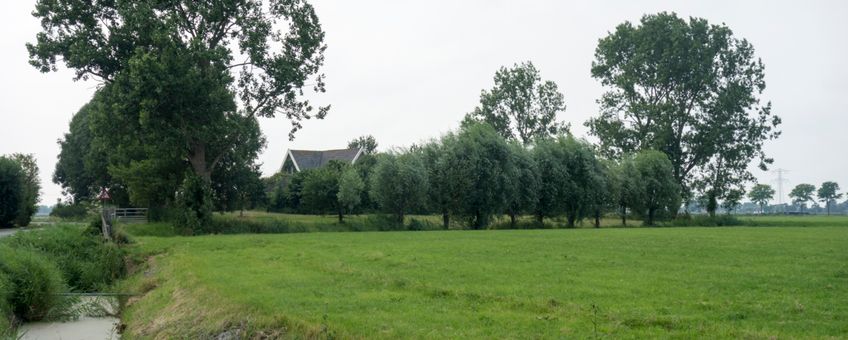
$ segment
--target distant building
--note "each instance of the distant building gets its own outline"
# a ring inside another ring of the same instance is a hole
[[[318,168],[326,165],[331,161],[339,161],[351,164],[354,164],[358,158],[362,155],[363,151],[361,148],[351,148],[349,149],[341,149],[317,151],[313,150],[293,150],[289,149],[287,152],[281,168],[281,172],[290,174],[310,169]]]

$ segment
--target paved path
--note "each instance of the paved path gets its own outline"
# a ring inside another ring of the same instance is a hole
[[[0,229],[0,238],[1,238],[12,235],[13,234],[20,230],[19,228],[15,228],[11,229]]]

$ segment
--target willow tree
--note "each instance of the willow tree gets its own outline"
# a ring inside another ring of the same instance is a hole
[[[714,213],[716,202],[754,178],[747,170],[750,162],[756,159],[763,170],[771,161],[762,150],[763,143],[778,136],[776,128],[781,119],[771,113],[771,103],[762,103],[760,97],[765,88],[764,65],[755,55],[753,46],[745,39],[736,38],[726,25],[713,25],[700,18],[683,19],[671,12],[644,16],[638,25],[627,22],[621,24],[610,34],[599,41],[591,72],[607,89],[600,100],[601,115],[586,122],[592,134],[599,138],[602,150],[609,156],[618,157],[643,150],[661,150],[671,160],[674,176],[686,196],[693,188],[702,191],[712,203]]]
[[[234,0],[206,1],[114,0],[110,1],[38,0],[33,15],[41,20],[42,32],[38,33],[35,42],[27,45],[31,64],[43,72],[55,71],[60,62],[75,72],[75,80],[93,78],[103,82],[101,120],[110,123],[111,139],[114,152],[138,151],[143,155],[124,164],[123,175],[147,178],[145,170],[176,159],[189,165],[191,173],[209,184],[213,173],[225,158],[238,151],[254,158],[264,143],[253,131],[255,117],[285,116],[293,125],[288,137],[292,138],[304,119],[325,117],[329,107],[315,107],[303,96],[310,88],[317,92],[324,92],[323,76],[319,72],[324,60],[324,35],[313,7],[303,0]],[[131,130],[128,136],[121,136],[127,129]]]

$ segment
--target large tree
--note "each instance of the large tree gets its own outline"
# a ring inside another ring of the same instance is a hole
[[[535,212],[538,223],[543,223],[544,217],[566,214],[568,227],[574,227],[576,222],[587,215],[587,208],[591,207],[595,201],[594,195],[596,190],[603,188],[603,182],[598,179],[597,172],[599,167],[592,147],[586,141],[578,140],[571,136],[560,136],[554,139],[544,139],[537,141],[533,151],[533,157],[539,172],[540,187]]]
[[[798,206],[802,213],[807,205],[806,204],[814,199],[813,196],[815,193],[816,189],[814,185],[802,183],[795,186],[789,194],[789,196],[792,200],[794,204]]]
[[[483,90],[480,97],[480,105],[468,114],[467,118],[488,123],[500,134],[505,138],[517,140],[528,146],[535,138],[552,136],[567,130],[567,126],[556,121],[557,113],[565,111],[564,95],[558,91],[558,86],[552,81],[542,81],[540,72],[530,61],[519,64],[515,64],[512,68],[503,67],[496,72],[494,79],[495,85],[490,91]]]
[[[225,157],[238,152],[255,155],[259,150],[244,150],[248,146],[261,145],[245,128],[254,117],[285,116],[292,124],[290,139],[301,126],[301,121],[312,117],[323,118],[329,107],[316,108],[303,96],[306,89],[324,92],[323,75],[318,74],[324,58],[324,35],[312,6],[302,0],[226,0],[213,2],[140,0],[82,2],[75,0],[39,0],[33,13],[41,22],[43,30],[37,35],[36,42],[28,45],[31,64],[43,72],[55,70],[60,61],[77,73],[75,79],[97,78],[105,84],[100,93],[104,98],[98,114],[99,126],[108,126],[96,134],[109,140],[107,144],[114,153],[126,153],[125,160],[116,165],[116,172],[127,178],[149,178],[152,173],[183,174],[173,169],[175,162],[186,164],[208,186],[214,173]],[[140,188],[137,192],[162,192]]]
[[[33,154],[24,154],[16,153],[11,155],[11,158],[16,161],[20,165],[22,172],[22,182],[21,199],[18,216],[16,217],[15,222],[18,226],[24,227],[29,225],[33,216],[38,211],[38,203],[40,200],[40,195],[41,185],[39,175],[39,169]]]
[[[828,181],[823,183],[817,192],[818,199],[826,205],[827,215],[830,215],[830,208],[836,201],[842,197],[842,194],[837,192],[841,189],[836,182]]]
[[[732,189],[738,189],[753,178],[747,169],[751,160],[758,159],[761,168],[772,162],[762,151],[763,142],[778,137],[776,129],[781,120],[771,113],[771,105],[761,103],[760,95],[765,88],[763,63],[754,56],[754,48],[746,39],[737,39],[726,25],[710,25],[705,19],[691,18],[687,21],[671,12],[643,16],[638,26],[628,22],[619,25],[614,32],[599,41],[591,72],[609,90],[600,98],[601,114],[586,123],[592,134],[600,139],[601,149],[610,156],[616,157],[646,149],[661,150],[671,160],[674,176],[688,199],[691,190],[698,189],[707,195],[711,214],[716,210],[716,201],[727,197]]]

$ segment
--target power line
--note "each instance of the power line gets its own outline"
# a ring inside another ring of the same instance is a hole
[[[791,171],[782,168],[778,168],[770,172],[778,174],[776,180],[778,188],[778,203],[782,210],[785,210],[783,199],[784,198],[783,193],[783,186],[784,182],[788,182],[790,180],[783,176]]]

